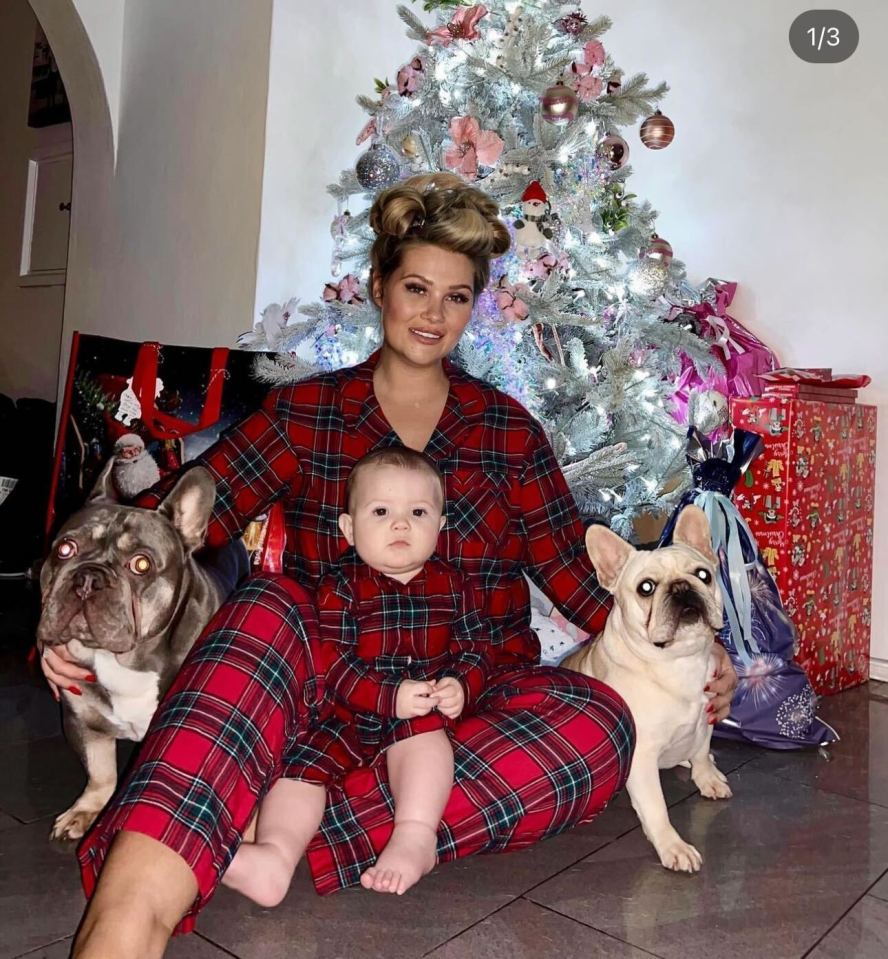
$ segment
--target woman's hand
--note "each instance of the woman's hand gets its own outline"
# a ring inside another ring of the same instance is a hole
[[[438,704],[435,681],[423,681],[405,680],[399,685],[396,696],[396,717],[400,719],[406,719],[424,716],[431,712]]]
[[[79,666],[70,654],[66,645],[51,647],[45,646],[37,647],[40,654],[40,666],[56,700],[60,698],[59,689],[63,688],[75,695],[81,695],[82,691],[79,685],[85,682],[96,682],[96,676],[88,669]]]
[[[703,690],[710,695],[710,701],[706,709],[710,715],[709,723],[714,724],[726,718],[729,714],[734,692],[738,684],[739,680],[726,650],[717,641],[714,646],[714,652],[716,659],[714,674]]]

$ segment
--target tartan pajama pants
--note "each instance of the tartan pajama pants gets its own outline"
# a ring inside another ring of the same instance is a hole
[[[190,654],[156,714],[131,772],[78,850],[85,892],[91,896],[111,840],[122,829],[148,834],[181,855],[197,877],[198,896],[177,931],[192,930],[197,913],[214,892],[261,797],[281,775],[323,781],[324,773],[314,773],[298,743],[317,727],[324,692],[314,667],[319,662],[316,612],[311,595],[294,580],[265,573],[246,582],[217,613]],[[455,784],[443,816],[438,839],[439,862],[479,853],[523,848],[595,817],[626,782],[634,743],[634,723],[623,701],[605,685],[563,669],[525,666],[496,669],[473,714],[454,729]],[[306,854],[316,888],[321,895],[358,883],[361,872],[374,862],[392,831],[393,806],[383,763],[349,772],[342,783],[329,787],[326,814]],[[300,757],[300,766],[288,765],[287,752]]]

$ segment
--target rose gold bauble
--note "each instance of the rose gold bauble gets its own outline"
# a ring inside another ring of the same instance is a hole
[[[544,120],[555,125],[566,125],[576,119],[578,107],[578,97],[574,90],[566,86],[561,80],[554,85],[548,88],[542,95],[540,99],[542,116]]]
[[[643,253],[644,257],[655,259],[668,266],[671,262],[673,258],[673,250],[669,242],[655,234],[651,236],[651,241],[647,248]]]
[[[621,168],[628,162],[629,154],[629,146],[623,138],[615,134],[609,134],[602,139],[596,148],[596,157],[615,170]]]
[[[622,87],[622,74],[618,71],[613,74],[607,81],[606,90],[606,95],[613,95],[620,92]]]
[[[410,133],[405,136],[401,143],[401,151],[403,155],[411,159],[418,155],[420,146],[418,139],[413,133]]]
[[[640,127],[640,137],[643,144],[650,149],[663,149],[671,143],[675,134],[675,128],[672,121],[657,110],[653,116],[646,119]]]

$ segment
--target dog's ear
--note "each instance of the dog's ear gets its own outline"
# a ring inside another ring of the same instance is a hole
[[[718,561],[712,548],[710,527],[709,522],[703,510],[694,505],[688,505],[680,512],[676,525],[673,538],[674,543],[681,543],[697,550],[714,563]]]
[[[209,471],[203,467],[198,466],[188,470],[179,480],[158,509],[159,513],[169,518],[180,534],[188,551],[193,551],[203,544],[216,493],[215,482]]]
[[[86,505],[93,505],[104,502],[111,503],[118,503],[120,498],[112,478],[112,474],[115,458],[112,456],[103,468],[86,502]]]
[[[610,592],[612,592],[620,573],[634,550],[632,546],[605,526],[594,523],[587,529],[585,539],[588,554],[595,568],[599,583]]]

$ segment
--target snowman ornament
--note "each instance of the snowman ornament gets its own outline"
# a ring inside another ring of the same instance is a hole
[[[553,222],[556,217],[551,211],[551,206],[546,193],[539,181],[534,180],[526,189],[521,199],[521,214],[515,221],[515,230],[516,248],[521,253],[532,254],[548,248],[548,243],[554,236]]]

